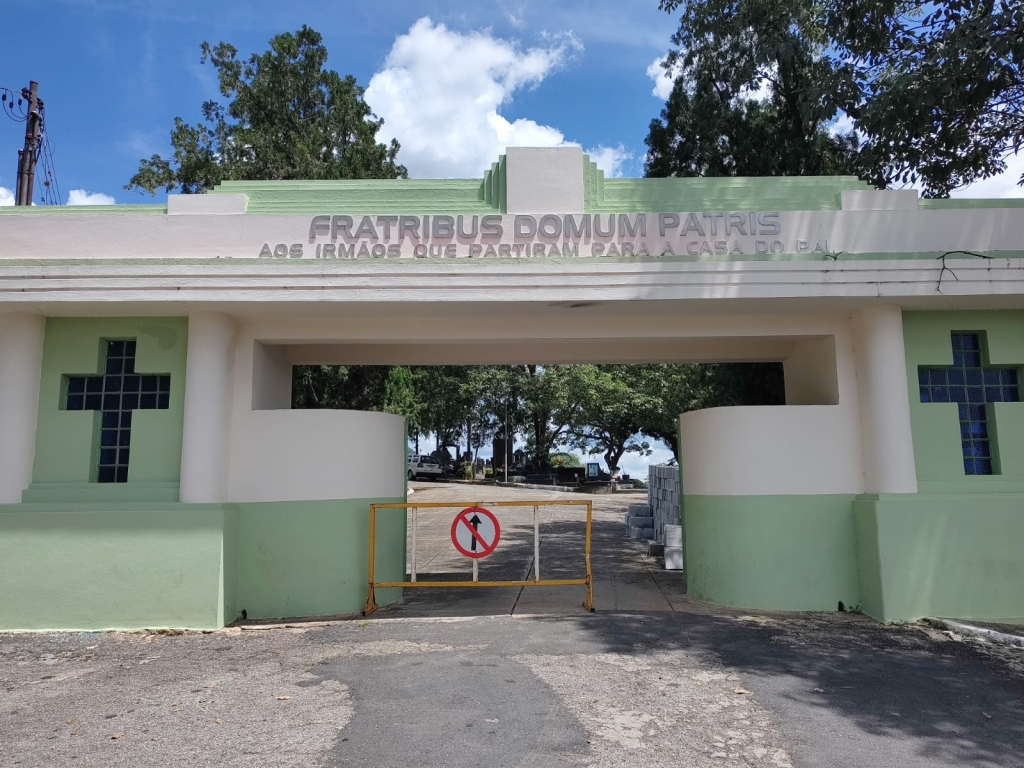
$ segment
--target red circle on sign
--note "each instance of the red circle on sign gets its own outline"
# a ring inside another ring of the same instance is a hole
[[[456,549],[462,554],[468,557],[477,559],[485,557],[493,552],[500,539],[500,528],[497,518],[488,510],[478,507],[472,507],[462,510],[454,519],[451,529],[451,539]],[[493,526],[494,534],[493,540],[489,542],[477,532],[477,528],[470,522],[473,516],[485,516]],[[460,544],[457,533],[461,525],[471,533],[471,547],[467,548]],[[472,550],[472,544],[476,544],[478,548]]]

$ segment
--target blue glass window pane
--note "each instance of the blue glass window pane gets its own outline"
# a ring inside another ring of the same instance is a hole
[[[135,375],[126,375],[124,378],[123,391],[128,392],[138,392],[140,389],[141,380],[139,376]]]
[[[116,474],[114,466],[100,466],[98,474],[98,481],[101,483],[110,483],[115,482]]]
[[[128,466],[118,466],[116,473],[116,483],[127,483],[128,477]]]
[[[919,384],[925,385],[929,383],[929,374],[927,370],[923,369],[919,369]]]
[[[141,376],[141,391],[145,393],[156,392],[158,387],[158,377],[154,376]]]
[[[118,455],[118,463],[127,466],[130,460],[130,450],[127,448],[120,448]]]
[[[1009,402],[1019,402],[1019,391],[1018,387],[1014,386],[1015,387],[1008,387],[1004,388],[1004,401]]]
[[[85,392],[85,377],[68,377],[68,388],[67,390],[69,394],[80,394]]]
[[[125,350],[125,341],[110,341],[108,344],[107,357],[123,357]]]
[[[961,421],[966,421],[970,419],[968,408],[966,404],[959,404],[958,407],[959,417]]]
[[[125,356],[130,358],[134,358],[136,354],[137,342],[134,340],[130,340],[125,343],[125,347],[124,352]]]
[[[125,429],[120,430],[118,444],[122,447],[128,447],[130,444],[130,440],[131,434],[129,430]]]
[[[956,386],[961,386],[965,384],[965,374],[963,369],[952,369],[948,371],[949,384]]]
[[[950,387],[950,402],[965,402],[967,399],[966,388],[962,387]]]
[[[117,430],[101,430],[101,439],[100,443],[102,447],[115,447],[117,444]]]
[[[971,420],[984,422],[987,418],[987,411],[984,405],[969,405],[968,408]]]
[[[961,338],[962,348],[966,350],[976,350],[980,349],[980,340],[978,334],[960,334]]]
[[[1001,383],[1004,385],[1016,385],[1017,381],[1017,373],[1015,370],[1005,369],[1000,371],[1001,377]]]
[[[978,386],[982,385],[982,373],[980,369],[968,369],[965,371],[966,383],[970,386]]]
[[[105,370],[107,374],[120,374],[123,369],[123,360],[120,358],[107,358]]]
[[[110,393],[115,393],[121,391],[123,381],[120,375],[107,376],[105,383],[105,392]]]
[[[140,396],[140,402],[139,407],[142,409],[156,409],[156,393],[145,393]]]
[[[159,379],[159,392],[169,393],[170,389],[170,376],[161,376]]]
[[[169,394],[165,393],[162,393],[158,395],[157,409],[169,409]]]
[[[86,393],[101,393],[103,388],[103,381],[100,376],[86,377]]]
[[[126,429],[131,427],[132,421],[132,411],[123,411],[121,414],[121,422],[120,426]]]
[[[973,421],[969,422],[972,435],[976,438],[988,438],[987,427],[987,423],[983,421]]]
[[[85,410],[101,410],[102,400],[102,396],[99,394],[87,394],[85,397]]]
[[[1001,378],[1001,371],[997,369],[985,369],[983,372],[984,383],[986,386],[999,385]]]
[[[974,468],[975,468],[974,460],[966,458],[964,460],[964,468],[965,474],[970,475],[975,474]]]
[[[82,395],[69,395],[67,400],[66,409],[69,410],[83,410],[84,398]]]
[[[117,450],[112,448],[105,448],[100,451],[100,465],[104,466],[116,464]]]
[[[991,475],[992,473],[992,463],[990,459],[976,459],[975,462],[976,474]]]
[[[943,387],[931,387],[932,402],[949,402],[948,390]]]
[[[984,387],[985,398],[985,402],[989,403],[1000,402],[1002,400],[1000,387],[996,386],[992,387]]]
[[[946,370],[933,369],[929,371],[930,381],[931,385],[946,385],[947,381],[946,376]]]
[[[127,393],[122,396],[122,409],[127,410],[138,408],[139,402],[139,395],[135,393]]]
[[[920,396],[921,402],[926,403],[931,401],[930,396],[930,391],[928,387],[921,387],[920,392]]]
[[[103,396],[103,410],[120,410],[120,394],[109,394]]]
[[[980,352],[970,352],[964,351],[964,366],[968,368],[980,368],[981,362]]]
[[[119,425],[119,417],[117,412],[102,412],[102,428],[107,429],[117,428]]]

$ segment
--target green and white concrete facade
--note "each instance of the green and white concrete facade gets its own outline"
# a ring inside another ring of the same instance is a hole
[[[0,630],[220,627],[244,613],[253,619],[357,612],[365,601],[369,503],[405,500],[404,422],[384,413],[290,410],[291,368],[300,363],[362,364],[779,361],[786,367],[786,406],[700,410],[680,417],[683,509],[688,592],[708,602],[754,609],[835,610],[840,602],[890,622],[928,616],[1020,620],[1024,609],[1024,403],[988,405],[994,474],[966,476],[956,404],[920,401],[919,370],[953,364],[952,333],[978,334],[985,365],[1024,368],[1024,207],[1013,201],[923,201],[912,192],[876,192],[850,178],[606,180],[577,148],[509,150],[482,180],[228,183],[205,196],[171,196],[166,205],[0,211]],[[68,377],[100,374],[106,343],[134,340],[136,372],[171,378],[166,407],[133,411],[127,482],[97,482],[102,414],[68,408]],[[379,518],[377,564],[390,579],[405,571],[405,514]]]

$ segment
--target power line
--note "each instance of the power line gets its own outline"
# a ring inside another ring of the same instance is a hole
[[[40,195],[43,205],[62,205],[63,199],[57,179],[54,162],[54,147],[49,137],[46,125],[44,102],[37,97],[38,83],[31,81],[29,87],[21,90],[20,94],[8,88],[0,87],[0,105],[9,119],[26,124],[24,147],[19,151],[18,168],[15,196],[17,205],[31,205],[33,200],[37,166],[42,163],[42,189]]]

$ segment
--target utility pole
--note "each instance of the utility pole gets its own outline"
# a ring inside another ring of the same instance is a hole
[[[28,102],[28,108],[24,146],[19,152],[16,194],[16,205],[31,205],[33,197],[36,162],[40,139],[41,117],[40,111],[43,106],[43,102],[37,98],[38,84],[35,80],[30,82],[29,88],[22,90],[22,95]]]

